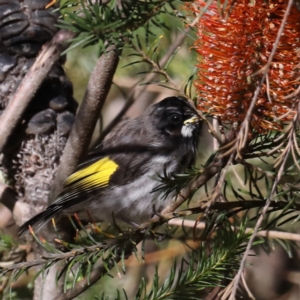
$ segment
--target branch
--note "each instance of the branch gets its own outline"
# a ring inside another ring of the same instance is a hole
[[[77,114],[75,122],[73,126],[62,156],[60,162],[50,193],[49,199],[49,203],[52,203],[61,190],[65,179],[72,173],[79,163],[81,158],[87,153],[91,138],[98,119],[103,105],[111,86],[113,77],[115,73],[119,60],[119,55],[116,49],[114,48],[101,55],[96,64],[90,76],[90,77],[85,95]]]
[[[132,48],[138,53],[140,54],[143,61],[149,63],[156,72],[155,73],[155,74],[159,74],[165,77],[167,81],[171,85],[173,89],[179,92],[179,91],[176,84],[172,78],[170,76],[160,65],[150,58],[148,56],[146,53],[133,44],[132,43]]]
[[[21,120],[23,115],[31,100],[56,61],[60,58],[61,53],[67,48],[69,44],[67,41],[74,37],[74,33],[64,30],[60,30],[55,35],[50,42],[43,47],[43,49],[30,69],[18,87],[18,88],[0,118],[0,153],[2,152],[7,142],[9,137],[17,125]]]
[[[98,252],[102,249],[107,247],[106,245],[104,246],[99,243],[99,244],[87,247],[77,248],[75,248],[68,252],[60,252],[48,255],[49,256],[43,256],[39,259],[32,260],[30,261],[13,264],[14,263],[8,264],[10,263],[4,262],[5,263],[0,262],[0,268],[1,268],[6,271],[11,271],[18,270],[24,268],[30,268],[32,267],[44,265],[50,262],[52,263],[69,259],[75,256],[83,254],[88,252],[92,253],[94,252]],[[113,242],[109,245],[113,247]],[[37,242],[40,244],[43,242]]]
[[[162,219],[167,218],[171,214],[188,199],[200,188],[205,184],[225,166],[229,157],[223,157],[221,160],[217,155],[212,162],[205,168],[200,176],[195,178],[184,188],[180,192],[175,198],[175,200],[162,210],[161,214],[155,216],[148,222],[141,224],[140,227],[142,229],[147,228],[150,224],[155,223],[159,223]]]
[[[260,208],[265,206],[266,201],[254,200],[249,200],[245,201],[241,201],[219,202],[211,203],[210,210],[215,210],[220,212],[223,211],[228,211],[232,210],[236,208],[239,209],[248,210],[254,208]],[[201,206],[192,207],[178,212],[179,215],[184,215],[186,216],[194,214],[199,214],[207,211],[207,207],[205,204]],[[269,207],[280,210],[285,209],[289,203],[281,201],[271,201]],[[163,215],[163,217],[169,218],[178,216],[177,213],[170,212],[170,213]],[[300,204],[294,203],[291,208],[295,209],[300,211]]]
[[[249,241],[245,252],[242,259],[239,270],[234,280],[234,284],[232,290],[229,300],[233,300],[235,299],[235,295],[238,288],[239,282],[243,272],[245,264],[253,243],[256,236],[257,236],[258,232],[259,229],[264,219],[268,209],[269,208],[271,203],[271,199],[276,191],[276,189],[283,173],[285,165],[291,149],[291,143],[289,143],[289,148],[287,152],[286,150],[285,156],[277,175],[274,181],[271,192],[268,198],[265,202],[262,212],[256,224],[251,237]]]
[[[257,222],[252,235],[249,241],[245,252],[242,259],[239,270],[235,278],[231,294],[229,300],[234,300],[238,288],[239,282],[243,272],[247,257],[249,253],[256,235],[257,235],[258,230],[262,223],[269,206],[271,203],[271,198],[274,194],[276,190],[277,185],[280,180],[283,173],[286,162],[292,147],[291,143],[292,139],[292,133],[290,133],[289,139],[289,143],[287,147],[287,150],[283,159],[277,175],[274,181],[271,192],[268,198],[261,214]],[[291,10],[293,4],[293,0],[289,0],[287,7],[285,12],[279,29],[277,35],[276,39],[274,43],[273,48],[267,63],[265,71],[263,75],[262,80],[264,80],[266,76],[274,56],[277,49],[278,44],[283,32],[286,22]],[[294,124],[298,118],[299,108],[299,103],[298,105],[298,112],[295,116],[294,121]]]
[[[140,243],[144,237],[145,233],[141,233],[138,229],[134,234],[131,231],[122,237],[122,241],[115,238],[104,245],[100,244],[95,244],[91,246],[79,248],[74,248],[65,253],[55,253],[37,260],[14,264],[0,263],[0,270],[4,273],[17,270],[26,270],[29,268],[36,266],[42,266],[55,264],[55,266],[61,261],[67,262],[75,256],[80,256],[94,253],[95,254],[102,250],[108,251],[102,255],[102,260],[100,266],[98,266],[88,275],[84,279],[77,283],[74,288],[71,288],[54,299],[57,300],[63,300],[72,299],[83,292],[100,279],[114,266],[121,260],[127,259],[132,253],[136,249],[136,245]]]
[[[99,280],[107,273],[107,269],[105,268],[103,264],[101,264],[101,265],[91,272],[89,278],[85,278],[76,284],[76,286],[72,289],[68,289],[66,293],[64,293],[53,299],[54,300],[69,300],[73,299],[77,296],[84,292],[84,291],[90,287]]]
[[[0,268],[6,271],[12,271],[17,269],[34,267],[35,266],[44,265],[49,262],[55,262],[69,259],[73,257],[87,253],[96,253],[103,249],[107,249],[117,245],[118,241],[114,239],[105,244],[98,243],[93,245],[80,248],[74,248],[68,252],[60,252],[43,256],[39,259],[31,261],[14,264],[0,263]],[[267,203],[264,201],[250,200],[248,201],[217,202],[214,202],[209,209],[221,212],[242,208],[246,210],[253,208],[262,208]],[[178,220],[169,220],[175,217],[176,219],[180,216],[188,216],[194,214],[199,214],[207,211],[207,208],[203,206],[197,206],[174,213],[172,212],[163,215],[164,219],[163,222],[167,221],[171,224],[177,225]],[[136,232],[128,231],[128,239],[131,238],[136,245],[141,241],[144,235],[142,234],[138,228]],[[271,201],[269,207],[280,209],[285,209],[287,202]],[[300,204],[294,204],[293,208],[300,211]],[[122,236],[122,240],[126,240],[126,232],[124,232]],[[188,222],[195,222],[188,220],[184,220],[184,223],[191,224]],[[163,220],[159,219],[157,225]],[[269,231],[265,231],[267,236]],[[297,236],[291,234],[291,237]],[[198,226],[203,226],[202,223]],[[148,227],[144,226],[143,229]],[[254,229],[248,229],[252,231]]]
[[[287,232],[278,231],[270,230],[263,230],[258,232],[256,236],[264,237],[272,239],[279,239],[296,241],[300,241],[300,234],[298,234]],[[192,228],[203,229],[203,231],[206,227],[206,223],[204,222],[199,222],[191,220],[187,220],[178,218],[177,219],[173,219],[168,221],[168,225],[181,226],[183,226]],[[245,232],[247,233],[251,233],[255,230],[252,228],[246,228]],[[239,228],[238,227],[232,226],[233,231],[234,230]]]
[[[135,100],[139,98],[144,93],[147,88],[147,85],[143,85],[138,91],[133,87],[134,89],[127,98],[125,104],[122,109],[118,114],[107,126],[103,131],[101,134],[100,138],[97,140],[97,144],[104,140],[105,136],[115,127],[126,113],[130,107],[134,104]],[[190,30],[191,30],[190,27],[185,30],[179,33],[175,40],[170,46],[168,49],[167,53],[160,59],[158,65],[162,67],[169,61],[170,57],[174,54],[175,50],[181,46]],[[151,73],[141,80],[144,82],[151,82],[155,78],[157,74],[155,73]]]

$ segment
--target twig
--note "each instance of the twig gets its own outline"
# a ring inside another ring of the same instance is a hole
[[[247,257],[251,248],[256,235],[257,235],[258,230],[261,225],[269,206],[271,202],[271,198],[276,191],[276,187],[282,175],[288,155],[290,151],[287,151],[281,165],[275,180],[270,194],[268,198],[261,214],[257,222],[252,235],[249,241],[245,252],[242,259],[239,270],[235,279],[231,294],[229,300],[234,300],[238,287],[239,283],[244,267]],[[282,34],[289,14],[294,0],[288,0],[288,4],[281,23],[274,45],[266,66],[266,69],[262,78],[261,83],[265,78],[274,56],[276,52],[279,41]],[[291,142],[292,134],[290,137],[289,150],[291,149]],[[298,114],[295,115],[296,121],[298,117]]]
[[[105,244],[98,243],[90,246],[79,248],[73,248],[71,251],[62,253],[60,252],[48,255],[36,260],[16,264],[0,263],[0,267],[7,271],[11,271],[22,268],[28,268],[45,264],[48,262],[52,262],[66,260],[77,255],[81,255],[88,252],[97,252],[104,248],[107,249],[115,245],[118,242],[114,239]],[[264,206],[266,202],[254,200],[252,201],[243,201],[221,202],[214,202],[209,209],[219,211],[229,211],[235,209],[243,208],[244,209],[259,208]],[[207,209],[202,206],[198,206],[176,212],[170,212],[163,215],[164,221],[168,220],[170,225],[173,221],[176,226],[178,221],[182,225],[182,220],[179,221],[178,216],[188,216],[194,214],[204,213]],[[287,233],[281,232],[283,233],[277,232],[277,238],[295,240],[299,238],[299,235],[290,233],[288,238]],[[286,207],[287,203],[283,202],[271,201],[269,207],[278,209],[282,209]],[[191,224],[194,226],[196,222],[189,220],[184,220],[184,225],[191,226]],[[270,236],[271,231],[260,232],[261,236]],[[129,233],[131,237],[141,234],[138,229],[136,233],[130,232]],[[294,208],[300,211],[300,205],[294,204]],[[153,225],[153,221],[142,227],[143,229],[150,225]],[[157,225],[159,225],[162,219],[157,219]],[[137,243],[141,237],[139,237],[133,240]],[[124,231],[123,237],[124,239],[126,233]],[[271,234],[275,239],[275,233]],[[199,224],[200,228],[205,225]],[[169,220],[175,217],[177,218],[173,220]],[[253,230],[249,228],[249,232]]]
[[[257,233],[257,236],[270,238],[271,239],[280,239],[285,240],[300,241],[300,234],[270,230],[262,230]],[[203,222],[199,222],[191,220],[187,220],[179,218],[175,218],[177,219],[172,219],[168,221],[168,225],[183,226],[200,229],[205,229],[207,223]],[[248,228],[244,231],[247,233],[251,233],[255,230],[252,228]],[[238,229],[238,227],[232,225],[232,229]]]
[[[176,197],[174,201],[162,210],[161,214],[153,217],[150,221],[140,225],[140,228],[146,228],[153,223],[160,222],[162,216],[164,218],[171,214],[188,199],[193,195],[193,193],[206,183],[226,165],[226,159],[224,158],[220,160],[217,156],[215,159],[205,168],[200,176],[195,178],[184,188],[180,192]]]
[[[234,161],[252,170],[263,174],[267,177],[273,179],[275,176],[275,174],[270,171],[263,170],[263,169],[248,162],[243,160],[238,159]],[[242,182],[241,184],[240,182],[241,186],[243,186]]]
[[[271,199],[276,191],[277,186],[280,180],[283,173],[286,162],[292,147],[292,133],[291,133],[289,138],[289,142],[287,147],[285,153],[284,157],[282,161],[276,177],[273,184],[270,195],[266,201],[261,214],[256,224],[251,237],[249,241],[245,252],[242,259],[239,270],[235,279],[231,295],[229,299],[230,300],[234,300],[235,298],[236,292],[238,288],[239,281],[241,277],[246,261],[247,258],[250,251],[255,238],[258,234],[258,231],[263,221],[268,209],[269,208],[271,203]],[[294,119],[294,123],[297,118],[298,118],[298,114],[296,114]],[[291,2],[294,0],[290,0]]]
[[[214,129],[214,131],[216,134],[217,135],[218,130],[219,132],[219,123],[218,119],[214,118],[212,122],[212,125]],[[213,139],[213,152],[219,151],[218,150],[220,145],[220,141],[217,139]]]
[[[155,74],[159,74],[165,77],[167,81],[168,82],[170,83],[173,89],[179,92],[177,85],[165,70],[161,68],[161,66],[146,55],[146,53],[133,44],[132,43],[132,47],[136,52],[140,54],[143,60],[144,61],[149,63],[156,72]]]
[[[83,254],[87,252],[97,252],[104,248],[105,247],[107,247],[107,245],[104,246],[99,243],[99,244],[87,247],[81,248],[75,248],[68,252],[51,254],[48,256],[43,256],[39,259],[34,260],[26,262],[17,263],[17,264],[12,263],[10,264],[7,262],[1,263],[0,261],[0,268],[1,268],[6,271],[12,271],[18,269],[25,268],[29,268],[37,266],[44,265],[48,262],[52,262],[66,260],[73,257],[77,255]],[[112,242],[111,245],[113,245]]]
[[[221,202],[217,202],[213,203],[210,207],[211,210],[222,211],[229,211],[237,208],[238,209],[248,210],[253,208],[264,207],[266,201],[256,200],[248,200],[244,201],[239,201]],[[189,215],[202,213],[206,211],[206,207],[207,206],[203,205],[202,206],[190,207],[190,208],[173,213],[165,214],[164,217],[168,219],[179,216],[185,215],[185,216]],[[281,201],[276,201],[272,200],[269,206],[269,207],[280,210],[286,208],[286,206],[290,203]],[[293,208],[300,211],[300,205],[295,203],[294,202],[293,207]]]
[[[245,289],[248,295],[249,299],[254,300],[255,300],[255,298],[249,288],[245,279],[245,277],[243,273],[242,274],[242,281]]]
[[[135,100],[139,97],[141,93],[137,94],[135,89],[136,83],[132,88],[134,89],[127,98],[125,104],[121,110],[117,115],[106,127],[102,132],[100,136],[94,144],[94,146],[99,145],[105,138],[113,129],[120,121],[127,112],[130,107],[134,104]],[[145,88],[142,91],[143,93],[146,88]]]
[[[113,77],[115,73],[119,60],[119,52],[115,49],[110,49],[99,58],[90,76],[86,92],[83,100],[78,112],[68,140],[61,158],[61,162],[57,170],[55,179],[50,191],[49,203],[53,202],[55,198],[60,192],[62,188],[64,180],[74,171],[80,160],[88,150],[89,144],[101,110],[111,86]]]
[[[229,283],[225,289],[221,290],[221,291],[218,295],[220,298],[221,296],[220,300],[227,300],[230,293],[232,289],[233,283],[236,277],[235,275],[235,278]]]
[[[147,88],[147,86],[142,86],[137,92],[136,87],[135,85],[133,88],[134,89],[127,98],[125,104],[122,109],[118,114],[107,126],[103,131],[100,137],[97,141],[97,144],[104,140],[105,136],[115,127],[126,113],[130,107],[134,104],[135,100],[139,98],[145,91]],[[190,27],[185,30],[179,33],[175,40],[174,41],[169,48],[167,52],[159,61],[158,65],[162,67],[163,67],[174,53],[177,48],[181,46],[190,30]],[[155,78],[156,74],[157,73],[149,73],[142,81],[146,82],[150,82],[151,81]]]
[[[107,269],[105,268],[103,264],[93,270],[90,275],[89,278],[85,278],[79,282],[78,282],[74,288],[75,289],[68,289],[66,293],[64,293],[53,299],[54,300],[69,300],[74,299],[74,298],[82,293],[91,286],[99,280],[107,273]]]
[[[186,187],[181,190],[180,194],[176,197],[176,201],[175,201],[166,207],[161,213],[162,215],[170,213],[174,211],[184,202],[191,197],[192,194],[211,179],[214,175],[218,173],[220,169],[221,169],[225,166],[224,160],[220,160],[217,158],[208,166],[207,166],[201,175],[190,182]],[[156,218],[158,217],[153,217]]]
[[[234,280],[234,282],[229,300],[235,300],[235,296],[238,288],[239,282],[243,272],[245,264],[255,238],[258,234],[258,231],[264,219],[268,209],[271,203],[271,198],[274,194],[276,190],[277,185],[281,178],[290,151],[287,151],[284,159],[276,177],[273,184],[271,192],[267,200],[260,216],[255,226],[252,234],[250,239],[248,243],[241,262],[240,267],[236,276]],[[291,0],[292,3],[293,0]]]
[[[28,268],[43,265],[50,262],[57,262],[70,259],[76,255],[81,255],[90,252],[97,252],[104,248],[108,249],[117,244],[116,240],[114,240],[104,245],[99,244],[81,248],[75,248],[68,252],[64,253],[55,253],[37,260],[15,264],[8,265],[7,263],[3,264],[0,264],[2,271],[9,271],[18,270],[22,268]],[[81,293],[102,277],[107,271],[102,265],[92,273],[89,280],[85,279],[76,285],[74,289],[68,290],[67,293],[60,295],[56,300],[67,299],[71,299]],[[235,201],[233,202],[217,202],[212,205],[211,209],[222,211],[242,207],[246,209],[258,207],[263,207],[266,201]],[[275,238],[279,238],[293,240],[299,240],[299,235],[290,233],[270,231],[262,231],[257,235]],[[206,209],[199,207],[195,207],[177,213],[183,215],[188,215],[194,213],[204,212]],[[130,238],[134,241],[134,245],[136,245],[143,239],[143,234],[138,231],[135,233],[130,232]],[[269,207],[282,208],[286,207],[286,203],[272,201]],[[173,220],[169,220],[169,224],[182,225],[182,220],[175,219]],[[195,226],[195,221],[184,220],[184,225],[191,226]],[[170,218],[174,217],[174,213],[170,213],[165,217]],[[197,225],[200,228],[204,227],[204,222]],[[113,261],[117,262],[120,258],[115,256]],[[300,207],[299,205],[295,207],[300,211]],[[247,231],[251,232],[253,229],[248,228]]]
[[[220,178],[218,179],[212,195],[211,198],[211,200],[204,206],[209,207],[219,198],[221,194],[221,191],[228,169],[230,166],[232,164],[235,152],[232,152],[224,168],[222,168],[221,172],[218,174],[220,174]]]
[[[66,293],[62,294],[54,299],[55,300],[69,300],[73,299],[77,296],[83,292],[100,279],[109,271],[107,270],[111,268],[122,259],[120,255],[114,255],[113,259],[113,263],[109,262],[109,265],[105,267],[105,264],[103,263],[94,270],[93,270],[91,274],[88,278],[84,278],[83,280],[76,284],[77,285],[73,288],[68,289]],[[131,248],[127,248],[126,253],[126,257],[129,257],[132,253],[134,245],[136,245],[140,243],[144,237],[144,234],[137,232],[136,236],[131,236],[132,242],[131,246],[128,246]]]
[[[2,152],[7,142],[9,137],[21,119],[23,114],[30,102],[36,92],[56,61],[60,58],[60,54],[69,46],[68,40],[74,37],[74,33],[66,30],[60,30],[55,35],[50,42],[46,44],[27,74],[26,74],[2,115],[0,117],[0,153]]]

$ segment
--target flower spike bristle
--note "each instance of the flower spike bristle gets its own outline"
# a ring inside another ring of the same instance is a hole
[[[198,109],[217,117],[224,124],[240,124],[244,119],[253,97],[256,88],[261,80],[266,65],[273,46],[287,6],[287,0],[258,0],[254,1],[244,0],[229,0],[222,12],[223,2],[213,1],[196,24],[198,39],[194,42],[194,47],[199,54],[198,65],[198,80],[194,83],[198,94]],[[287,20],[274,57],[264,83],[260,91],[251,120],[251,126],[258,132],[266,132],[270,130],[282,130],[284,122],[292,120],[294,116],[299,99],[300,69],[300,11],[293,5]],[[199,14],[207,3],[202,0],[196,0],[192,3],[186,4],[186,8],[195,15]]]

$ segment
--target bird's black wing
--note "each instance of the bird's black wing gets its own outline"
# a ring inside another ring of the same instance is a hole
[[[131,181],[133,181],[147,171],[147,162],[157,153],[157,149],[148,146],[148,141],[140,142],[140,132],[136,131],[128,131],[126,137],[120,136],[120,132],[116,132],[115,135],[111,135],[110,140],[105,141],[88,155],[86,159],[79,165],[73,174],[68,177],[64,184],[63,190],[54,202],[45,210],[32,218],[21,226],[19,230],[19,234],[24,233],[31,225],[36,231],[52,218],[66,210],[89,199],[91,195],[101,195],[101,192],[108,187],[124,185]]]

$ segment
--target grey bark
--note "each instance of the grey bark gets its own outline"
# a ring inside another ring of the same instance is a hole
[[[17,200],[23,208],[14,215],[15,222],[19,225],[46,207],[50,188],[61,156],[74,120],[77,104],[73,98],[73,90],[72,85],[66,77],[62,66],[64,57],[54,65],[46,78],[42,83],[22,117],[18,125],[11,134],[1,155],[0,169],[4,182],[12,187],[17,194]],[[59,14],[53,11],[54,7],[44,10],[49,0],[12,0],[8,1],[0,0],[0,115],[5,110],[25,75],[34,62],[37,55],[45,43],[51,39],[58,30],[55,26]],[[48,279],[45,285],[41,277],[36,280],[34,299],[41,299],[41,287],[44,286],[44,299],[51,299],[55,297],[55,283]],[[41,249],[35,248],[36,257],[42,254]],[[44,238],[48,239],[47,233],[43,232]]]

